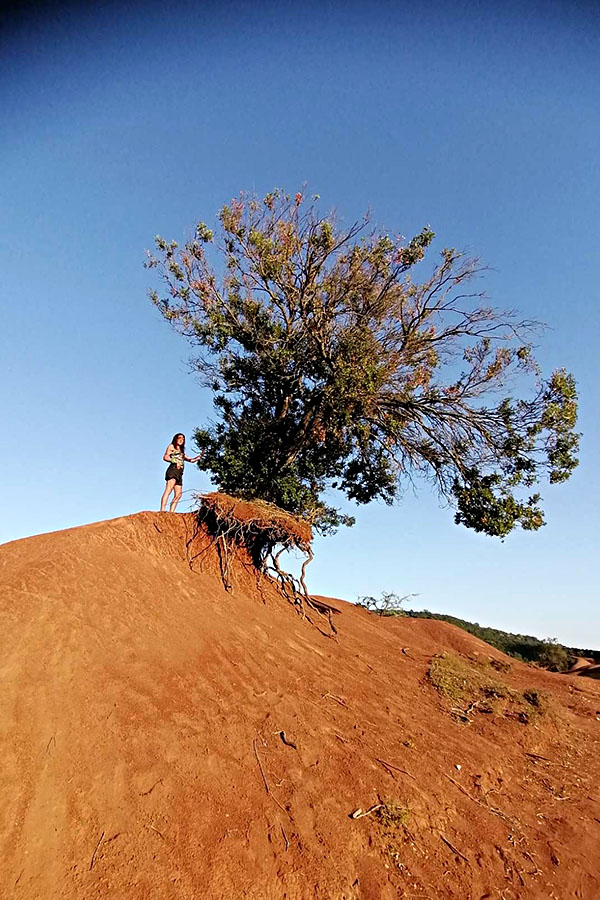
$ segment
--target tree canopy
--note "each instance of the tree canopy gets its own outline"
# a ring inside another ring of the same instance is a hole
[[[321,213],[318,198],[275,191],[262,198],[244,194],[220,209],[218,236],[202,221],[182,247],[158,237],[145,265],[160,272],[161,284],[150,296],[163,315],[196,349],[191,365],[214,395],[215,421],[197,429],[194,438],[203,455],[200,466],[211,473],[220,490],[247,499],[260,498],[308,519],[323,533],[352,520],[327,503],[328,491],[334,487],[361,505],[377,498],[391,504],[408,484],[425,477],[454,508],[456,522],[501,538],[517,526],[534,531],[544,523],[539,494],[530,490],[544,477],[552,484],[567,480],[577,464],[577,393],[573,376],[560,367],[544,378],[534,358],[532,341],[541,326],[510,311],[493,307],[475,284],[485,270],[477,259],[451,248],[444,249],[421,281],[413,275],[435,236],[428,227],[408,241],[371,227],[368,218],[345,227],[334,213]]]

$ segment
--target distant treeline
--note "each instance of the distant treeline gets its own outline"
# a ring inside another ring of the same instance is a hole
[[[488,643],[499,650],[521,661],[561,669],[566,668],[570,657],[579,656],[593,659],[596,663],[600,663],[600,650],[596,650],[568,647],[559,643],[546,641],[529,635],[516,634],[489,627],[483,627],[476,623],[472,623],[450,615],[433,613],[427,610],[419,611],[404,610],[403,614],[410,617],[434,619],[448,622],[461,628]]]

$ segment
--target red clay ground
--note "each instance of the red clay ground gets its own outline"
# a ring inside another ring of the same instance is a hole
[[[526,724],[500,714],[470,714],[471,725],[459,722],[426,676],[432,657],[443,650],[481,661],[506,659],[477,639],[445,623],[414,619],[381,619],[339,600],[338,642],[321,634],[270,588],[258,593],[253,575],[240,567],[233,593],[224,592],[211,549],[189,568],[192,520],[190,515],[144,514],[14,542],[0,548],[2,659],[0,813],[0,895],[5,898],[92,900],[103,898],[302,900],[339,900],[576,898],[600,898],[600,686],[592,680],[547,674],[514,662],[508,674],[496,673],[515,690],[540,689],[552,696],[551,712]],[[376,812],[352,820],[350,813],[386,802],[388,819]],[[408,811],[391,821],[388,810],[394,805]],[[199,534],[191,545],[194,554],[208,538]]]

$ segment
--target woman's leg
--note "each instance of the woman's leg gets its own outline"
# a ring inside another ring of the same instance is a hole
[[[173,499],[170,506],[170,512],[175,512],[178,503],[181,497],[182,493],[182,485],[175,485],[174,490],[174,494]]]
[[[176,484],[175,479],[169,479],[166,483],[165,489],[162,496],[161,501],[160,511],[166,511],[166,508],[169,496],[174,488]]]

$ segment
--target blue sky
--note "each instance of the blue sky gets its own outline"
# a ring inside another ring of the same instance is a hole
[[[580,645],[600,647],[600,593],[596,568],[598,537],[598,279],[600,168],[600,17],[594,4],[554,3],[428,5],[327,3],[279,5],[148,3],[142,6],[105,4],[87,12],[64,9],[22,19],[4,39],[0,80],[0,188],[3,214],[0,223],[0,448],[5,472],[0,500],[0,541],[157,507],[162,488],[164,447],[175,430],[190,432],[211,414],[210,400],[187,371],[187,345],[167,328],[146,298],[151,279],[142,262],[155,234],[183,240],[199,218],[212,222],[220,205],[245,188],[263,193],[277,185],[294,192],[305,182],[348,221],[370,208],[377,224],[408,236],[429,223],[438,235],[437,244],[468,248],[492,268],[485,285],[493,301],[549,323],[538,354],[546,369],[565,364],[577,376],[581,397],[582,462],[567,485],[543,489],[548,525],[536,534],[514,533],[503,543],[459,529],[428,489],[392,508],[375,505],[357,510],[357,525],[317,544],[309,585],[316,592],[346,597],[386,590],[420,594],[413,605]],[[187,467],[185,490],[209,489],[207,476]]]

